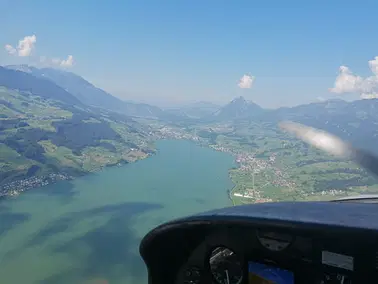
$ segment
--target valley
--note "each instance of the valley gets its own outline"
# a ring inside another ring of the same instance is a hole
[[[339,159],[310,146],[284,133],[273,123],[240,122],[236,123],[223,122],[206,124],[202,123],[189,126],[182,131],[182,128],[155,124],[158,139],[181,139],[190,140],[202,146],[231,154],[237,163],[237,167],[230,169],[229,175],[234,184],[234,188],[228,193],[234,205],[263,202],[288,201],[311,201],[329,200],[353,195],[378,193],[378,181],[369,173],[351,161]]]
[[[378,192],[378,182],[365,171],[349,161],[343,161],[330,156],[282,132],[277,125],[279,121],[289,119],[323,129],[340,136],[358,146],[362,145],[369,150],[375,151],[378,117],[375,111],[377,100],[364,100],[352,102],[337,100],[274,110],[265,110],[239,96],[223,107],[203,102],[178,109],[165,110],[143,104],[124,103],[128,109],[100,108],[101,102],[111,96],[113,101],[117,99],[72,73],[47,69],[39,69],[22,65],[1,69],[4,78],[27,78],[26,82],[17,87],[8,83],[0,89],[0,105],[1,109],[0,128],[1,165],[0,176],[0,196],[14,196],[25,190],[99,171],[105,167],[116,166],[137,161],[156,153],[155,144],[157,140],[172,139],[192,140],[199,145],[232,154],[238,166],[231,169],[229,174],[235,185],[229,195],[234,204],[292,200],[327,200],[348,195]],[[56,92],[64,94],[65,90],[72,90],[69,101],[56,96]],[[34,85],[38,85],[38,93],[34,91]],[[87,94],[83,100],[83,89]],[[81,103],[71,103],[77,99]],[[16,81],[9,80],[17,85]]]
[[[0,1],[3,14],[0,42],[0,284],[170,284],[246,284],[253,273],[276,283],[372,282],[378,271],[374,258],[378,249],[363,241],[370,239],[374,246],[374,203],[378,203],[378,55],[375,35],[378,1],[360,4],[328,1],[326,6],[316,2],[216,1]]]
[[[230,170],[230,176],[235,185],[229,195],[235,205],[250,203],[280,201],[294,201],[329,200],[351,195],[356,195],[366,193],[378,193],[378,183],[376,179],[351,161],[337,159],[288,136],[274,126],[264,126],[260,124],[253,124],[248,126],[248,135],[236,134],[237,128],[232,133],[212,132],[212,137],[209,146],[220,151],[232,153],[239,167]]]

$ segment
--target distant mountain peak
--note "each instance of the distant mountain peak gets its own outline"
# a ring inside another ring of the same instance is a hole
[[[219,117],[217,118],[229,120],[236,119],[246,118],[254,116],[260,114],[263,110],[261,107],[256,104],[252,102],[248,102],[243,96],[239,96],[234,99],[229,103],[216,112],[215,111],[214,116]]]
[[[242,96],[240,96],[235,98],[229,103],[242,102],[247,102],[245,98]]]

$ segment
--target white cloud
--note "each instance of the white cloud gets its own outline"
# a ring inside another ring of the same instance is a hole
[[[334,83],[334,87],[329,89],[329,91],[335,93],[339,94],[348,93],[355,93],[359,94],[362,99],[378,98],[378,55],[373,59],[368,62],[370,68],[373,75],[368,77],[364,78],[355,74],[351,72],[349,68],[345,66],[341,66],[339,69],[339,73]]]
[[[53,58],[50,59],[45,56],[41,56],[40,59],[40,63],[52,66],[68,67],[72,67],[74,63],[74,60],[72,55],[68,55],[67,59]]]
[[[239,81],[238,85],[240,88],[247,89],[251,88],[255,79],[256,78],[250,75],[245,74]]]
[[[17,48],[18,50],[18,55],[22,57],[27,56],[29,56],[34,48],[34,46],[36,42],[37,39],[35,35],[31,35],[33,36],[25,36],[24,39],[20,40]]]
[[[16,48],[9,44],[6,44],[5,47],[6,51],[11,55],[17,55],[21,57],[30,56],[35,46],[36,41],[37,39],[35,35],[31,35],[33,36],[25,36],[23,39],[19,40],[17,48]]]
[[[32,52],[35,48],[35,46],[37,39],[36,35],[33,35],[29,36],[25,36],[23,39],[19,40],[18,44],[16,48],[9,44],[4,45],[6,52],[7,50],[8,54],[16,56],[23,57],[31,56]],[[73,66],[74,62],[73,56],[72,55],[68,55],[67,59],[53,58],[49,58],[45,56],[40,56],[39,59],[40,63],[41,63],[48,66],[71,67]]]
[[[6,50],[9,54],[14,55],[16,54],[17,50],[12,46],[8,44],[6,44],[5,47]]]
[[[363,79],[359,76],[354,75],[349,69],[349,68],[345,66],[341,66],[339,69],[339,73],[335,81],[334,86],[334,87],[330,89],[331,92],[338,93],[338,94],[345,93],[352,93],[357,92],[361,85],[363,81]]]
[[[67,59],[66,60],[62,60],[60,63],[60,66],[65,67],[70,67],[72,66],[74,62],[73,57],[72,55],[68,55]]]
[[[369,61],[369,66],[372,72],[377,76],[378,76],[378,57],[377,55],[374,59]]]

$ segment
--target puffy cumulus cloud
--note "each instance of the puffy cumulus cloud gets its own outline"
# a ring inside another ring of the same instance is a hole
[[[17,48],[18,50],[18,55],[21,56],[29,56],[31,53],[37,40],[35,35],[31,35],[33,36],[27,36],[23,38],[25,39],[20,40]]]
[[[335,81],[334,86],[334,87],[330,89],[331,92],[339,94],[346,93],[352,93],[357,92],[359,88],[360,88],[363,81],[362,77],[356,75],[351,72],[348,67],[342,65],[339,69],[339,73]]]
[[[14,55],[16,54],[17,50],[12,46],[8,44],[6,44],[5,47],[5,49],[9,54]]]
[[[74,62],[73,57],[72,55],[68,55],[67,59],[66,60],[62,60],[60,63],[61,66],[64,67],[70,67],[72,66]]]
[[[26,36],[22,39],[19,40],[17,47],[13,47],[13,46],[7,43],[4,47],[7,53],[14,56],[24,57],[31,56],[36,44],[37,40],[36,34],[30,36]],[[74,66],[74,60],[72,55],[68,55],[66,59],[54,58],[49,58],[45,56],[39,56],[39,62],[43,64],[43,65],[61,67],[66,68]]]
[[[377,55],[374,59],[369,61],[369,66],[372,72],[377,76],[378,76],[378,57]]]
[[[373,59],[368,62],[370,69],[373,74],[374,75],[364,78],[353,73],[349,68],[345,66],[341,66],[339,69],[339,73],[335,80],[334,87],[329,89],[331,93],[332,92],[337,94],[350,93],[358,93],[362,99],[367,99],[378,98],[378,55]]]
[[[74,63],[74,60],[72,55],[68,55],[67,59],[53,58],[50,59],[45,56],[41,56],[40,59],[40,63],[47,65],[54,66],[67,67],[65,68],[72,67]]]
[[[247,89],[251,88],[255,79],[256,78],[250,75],[244,74],[246,75],[243,75],[239,81],[238,85],[240,88]]]
[[[32,51],[35,47],[35,42],[36,44],[37,39],[35,35],[30,35],[32,36],[25,36],[23,39],[19,40],[18,45],[16,48],[9,44],[6,44],[5,47],[6,51],[11,55],[17,55],[21,57],[31,56]]]

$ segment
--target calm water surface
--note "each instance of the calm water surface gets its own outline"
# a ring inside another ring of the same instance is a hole
[[[101,172],[71,181],[63,182],[27,192],[14,199],[0,202],[0,283],[9,284],[19,283],[64,284],[91,284],[147,283],[146,270],[138,252],[139,241],[147,231],[160,223],[176,217],[207,210],[231,205],[227,195],[227,190],[232,188],[232,183],[228,176],[228,171],[234,164],[233,159],[230,155],[199,146],[187,141],[170,141],[158,141],[158,154],[142,161],[121,167],[107,168]]]

